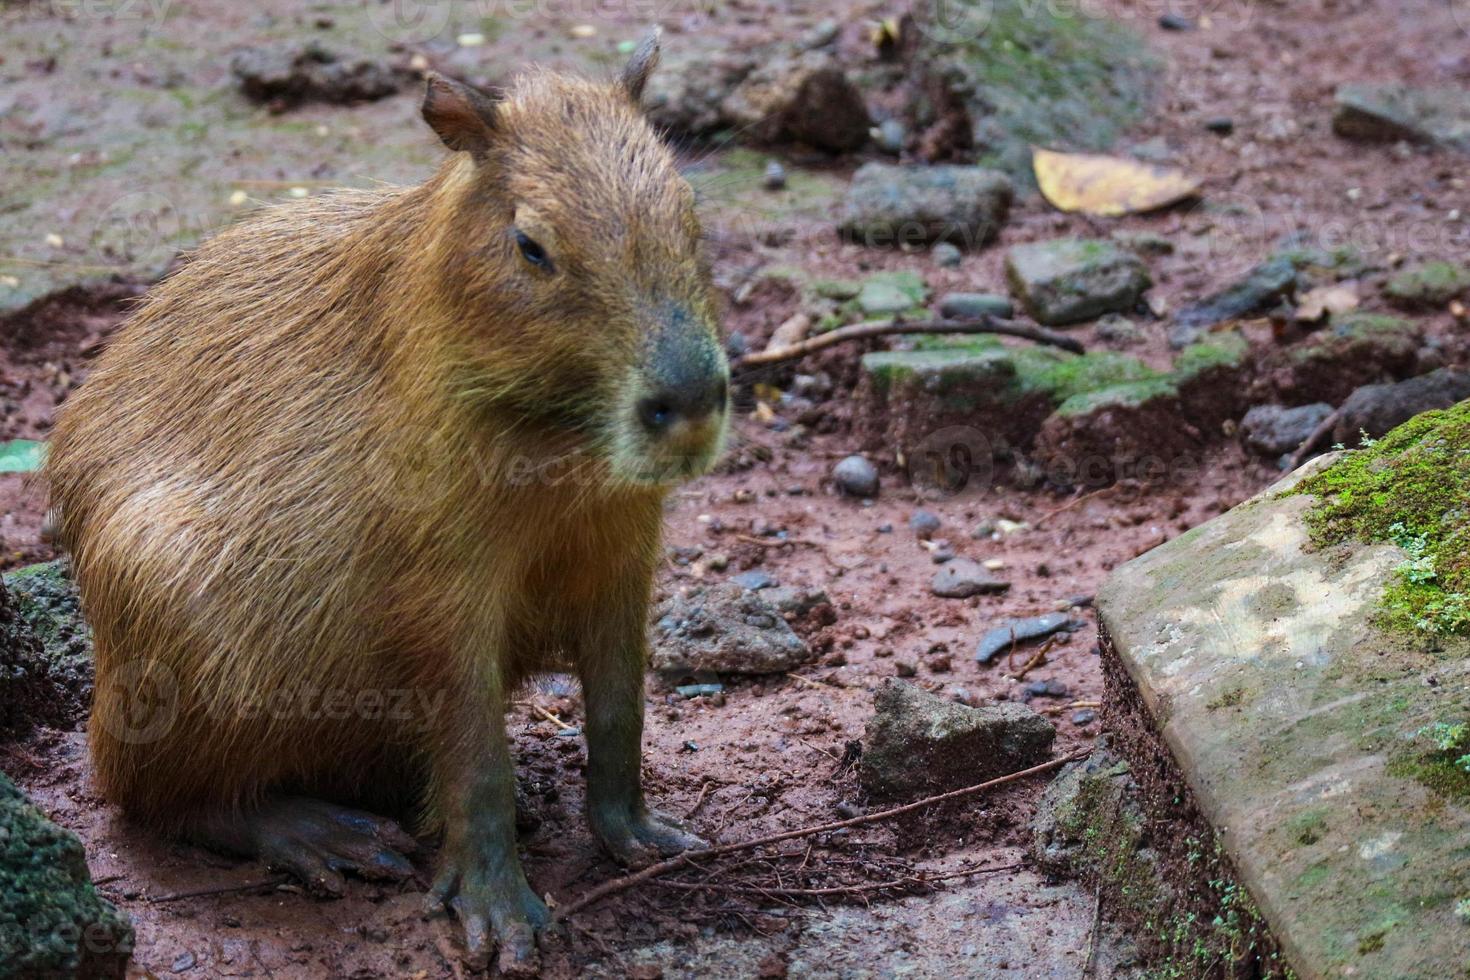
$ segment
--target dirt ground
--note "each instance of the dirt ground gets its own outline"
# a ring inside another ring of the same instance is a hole
[[[651,680],[645,769],[650,799],[718,842],[847,817],[867,806],[846,758],[871,712],[871,690],[893,675],[967,702],[1021,697],[1026,683],[1054,679],[1066,693],[1033,701],[1058,724],[1057,755],[1089,745],[1099,734],[1089,708],[1103,695],[1092,624],[1058,643],[1021,683],[1004,661],[983,668],[972,660],[973,643],[994,619],[1051,611],[1092,594],[1111,568],[1236,504],[1273,481],[1276,471],[1222,439],[1188,475],[1143,488],[1127,482],[1084,497],[997,480],[946,498],[923,498],[892,465],[872,506],[835,496],[827,474],[850,451],[848,385],[859,350],[843,347],[801,366],[838,382],[811,430],[761,422],[745,398],[729,465],[676,493],[669,508],[664,592],[692,585],[711,555],[727,557],[728,573],[760,568],[784,584],[825,590],[835,616],[798,625],[822,657],[797,675],[727,681],[723,695],[688,700]],[[1057,214],[1035,197],[1024,199],[998,245],[941,270],[926,253],[881,252],[840,243],[818,204],[766,211],[757,179],[720,171],[720,156],[689,158],[691,172],[713,174],[708,219],[719,281],[730,297],[728,325],[758,344],[797,307],[794,294],[740,288],[764,267],[798,263],[818,275],[851,277],[884,267],[921,270],[935,294],[952,289],[1003,291],[1000,261],[1005,245],[1061,235],[1147,229],[1171,239],[1176,252],[1152,261],[1156,296],[1173,309],[1233,280],[1287,233],[1305,232],[1325,247],[1347,242],[1385,269],[1398,257],[1462,258],[1470,244],[1464,161],[1415,149],[1350,145],[1331,136],[1330,93],[1341,81],[1396,78],[1422,85],[1470,83],[1470,14],[1440,0],[1184,3],[1178,9],[1206,17],[1193,32],[1157,30],[1161,2],[1142,0],[1112,6],[1167,57],[1161,100],[1124,144],[1161,154],[1204,178],[1204,206],[1111,222]],[[1025,866],[1026,823],[1044,781],[1036,779],[978,799],[794,845],[780,856],[724,870],[699,889],[640,886],[582,913],[545,951],[546,976],[1078,975],[1093,943],[1093,898],[1081,887],[1050,883]],[[265,869],[162,840],[126,824],[89,789],[83,734],[49,731],[9,751],[3,766],[60,823],[81,835],[97,883],[137,924],[137,976],[458,977],[454,924],[421,916],[423,880],[400,889],[353,881],[344,899],[323,902],[269,881]],[[521,833],[530,881],[561,905],[621,871],[596,851],[580,815],[584,747],[557,723],[580,724],[579,698],[566,678],[552,678],[526,694],[511,718],[529,826]],[[48,304],[0,338],[0,439],[45,437],[54,410],[120,321],[132,286]],[[726,32],[734,44],[836,15],[855,32],[885,8],[865,3],[830,6],[752,0],[668,18],[670,46],[685,32]],[[921,506],[943,521],[937,534],[967,558],[1000,560],[1009,593],[963,600],[933,598],[927,584],[938,566],[907,524]],[[802,899],[725,892],[714,886],[823,887],[968,867],[1000,868],[909,897]],[[7,567],[47,558],[42,490],[0,476],[0,564]],[[541,12],[526,23],[537,51],[584,20],[609,33],[633,33],[633,12]],[[255,29],[214,2],[179,5],[192,30],[218,29],[222,49]],[[480,48],[485,64],[519,64],[529,45],[512,31]],[[836,185],[861,160],[786,162]],[[1427,314],[1423,323],[1459,359],[1457,327],[1447,314]],[[1026,526],[997,540],[970,536],[977,523],[1003,518]],[[1126,942],[1103,925],[1104,964],[1127,960]],[[1133,354],[1166,361],[1162,322]],[[53,12],[37,4],[17,24],[43,32]],[[1235,134],[1222,138],[1202,125],[1217,115],[1233,118]],[[117,26],[94,21],[97,42]]]

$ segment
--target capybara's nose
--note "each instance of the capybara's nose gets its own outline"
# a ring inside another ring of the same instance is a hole
[[[681,384],[660,389],[639,401],[636,410],[639,423],[653,436],[663,436],[681,423],[696,424],[725,411],[728,396],[725,376],[718,375],[705,379],[687,381]]]

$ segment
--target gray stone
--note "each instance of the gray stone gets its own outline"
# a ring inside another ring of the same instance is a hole
[[[1407,554],[1389,543],[1317,547],[1306,523],[1316,498],[1290,492],[1301,480],[1300,472],[1246,503],[1124,565],[1109,578],[1097,599],[1106,657],[1115,656],[1118,674],[1183,773],[1197,805],[1300,977],[1449,977],[1464,970],[1467,928],[1454,911],[1470,890],[1470,815],[1461,781],[1448,782],[1426,767],[1425,741],[1417,735],[1427,724],[1465,716],[1465,670],[1470,647],[1463,637],[1437,637],[1433,652],[1411,638],[1382,632],[1379,625],[1385,589],[1400,581]]]
[[[981,594],[995,594],[1007,591],[1011,587],[1009,582],[999,579],[977,562],[964,558],[957,558],[944,564],[934,576],[931,585],[931,592],[937,596],[947,598],[966,598]]]
[[[866,144],[871,121],[864,100],[835,58],[823,50],[810,50],[794,56],[770,58],[750,72],[724,100],[720,108],[725,120],[752,140],[764,143],[797,142],[830,152],[850,152]]]
[[[706,50],[694,56],[671,59],[650,76],[643,98],[646,113],[655,125],[674,132],[692,135],[706,135],[730,125],[721,108],[725,101],[745,77],[755,69],[756,59],[748,54]]]
[[[830,602],[828,595],[820,589],[812,589],[789,586],[777,586],[764,591],[763,598],[779,612],[784,614],[789,613],[795,616],[802,616],[818,606]]]
[[[862,786],[876,798],[903,798],[953,789],[986,781],[1041,763],[1048,758],[1055,735],[1053,725],[1023,705],[1007,702],[975,708],[941,698],[914,686],[890,679],[875,693],[875,712],[867,724],[859,770]]]
[[[96,894],[87,865],[84,849],[76,835],[52,823],[4,774],[0,774],[0,976],[11,978],[45,978],[49,980],[121,980],[126,973],[135,937],[128,918]]]
[[[952,292],[941,297],[939,305],[940,316],[947,319],[969,319],[989,316],[1001,318],[1011,318],[1014,312],[1012,303],[1007,297],[995,294],[960,292]]]
[[[921,308],[927,297],[927,289],[922,279],[912,272],[901,271],[874,275],[863,282],[856,301],[862,312],[869,316],[889,316]]]
[[[1128,764],[1100,747],[1086,758],[1066,766],[1049,785],[1038,802],[1031,824],[1032,839],[1030,853],[1040,867],[1052,874],[1067,875],[1085,871],[1088,832],[1126,806],[1128,823],[1136,827],[1142,825],[1143,817],[1134,798],[1136,791],[1130,778]]]
[[[1341,407],[1339,417],[1333,429],[1332,440],[1334,444],[1355,445],[1361,437],[1378,438],[1422,412],[1446,408],[1470,397],[1470,374],[1443,368],[1425,375],[1401,381],[1364,386],[1356,390]]]
[[[763,177],[763,186],[768,190],[783,190],[787,184],[787,178],[784,166],[777,160],[769,160],[766,166]]]
[[[677,678],[704,671],[738,674],[784,673],[809,661],[812,655],[805,643],[795,634],[780,613],[758,593],[728,582],[694,588],[687,593],[673,595],[656,609],[651,635],[651,665],[656,671]]]
[[[856,171],[844,201],[839,227],[843,234],[866,245],[891,247],[949,241],[963,248],[977,248],[992,241],[1007,218],[1014,194],[1012,183],[1001,173],[974,166],[941,165],[921,167],[870,162]]]
[[[876,128],[874,134],[875,141],[883,151],[896,155],[902,152],[907,140],[907,132],[902,122],[896,119],[890,118],[882,121]]]
[[[909,526],[917,538],[928,540],[940,527],[942,522],[938,516],[926,510],[918,510],[913,513],[909,521]]]
[[[82,616],[77,590],[64,560],[23,568],[7,574],[0,586],[0,737],[19,735],[38,722],[64,728],[81,718],[90,699],[94,676],[91,632]]]
[[[1397,83],[1355,83],[1341,86],[1336,93],[1336,104],[1332,122],[1334,132],[1343,138],[1385,142],[1412,141],[1470,153],[1470,91],[1454,88],[1415,88]]]
[[[963,260],[963,253],[956,245],[947,241],[941,241],[934,244],[931,250],[931,256],[937,265],[943,268],[954,268],[960,266]]]
[[[1040,323],[1056,326],[1084,322],[1105,314],[1132,310],[1151,283],[1147,269],[1137,255],[1105,240],[1062,239],[1016,246],[1007,253],[1006,272],[1013,293],[1031,316]]]
[[[1261,456],[1273,459],[1296,450],[1332,412],[1332,405],[1320,402],[1296,407],[1287,407],[1276,405],[1258,405],[1249,410],[1240,423],[1240,436],[1246,446]]]
[[[779,584],[775,578],[764,570],[757,569],[738,574],[731,577],[731,581],[743,588],[750,591],[758,591],[771,588]]]
[[[988,664],[998,655],[1018,645],[1063,631],[1071,632],[1085,627],[1085,622],[1075,619],[1063,612],[1057,612],[1034,617],[1007,620],[988,630],[977,643],[975,657],[979,663]]]
[[[1170,344],[1177,349],[1195,342],[1211,327],[1264,312],[1295,293],[1297,281],[1297,267],[1288,256],[1275,256],[1252,269],[1245,278],[1198,302],[1182,308],[1174,317],[1170,332]]]
[[[1416,322],[1393,316],[1357,311],[1334,318],[1331,324],[1292,346],[1275,348],[1264,360],[1257,386],[1284,402],[1295,404],[1317,402],[1342,403],[1360,386],[1411,376],[1417,366],[1423,328]]]
[[[832,477],[839,491],[845,495],[867,498],[872,498],[878,495],[880,487],[880,478],[878,469],[872,462],[860,455],[852,455],[841,460],[832,470]]]

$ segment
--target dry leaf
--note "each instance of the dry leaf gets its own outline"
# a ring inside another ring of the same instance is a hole
[[[809,314],[798,312],[779,325],[773,333],[765,349],[769,351],[801,342],[807,337],[812,322]]]
[[[1096,216],[1113,217],[1158,209],[1198,195],[1199,182],[1178,169],[1121,158],[1087,154],[1067,154],[1036,148],[1033,152],[1033,169],[1041,192],[1050,203],[1064,212],[1080,212]]]
[[[1359,299],[1356,282],[1351,281],[1313,288],[1303,295],[1295,311],[1294,318],[1300,322],[1318,322],[1324,318],[1353,310],[1359,305]]]

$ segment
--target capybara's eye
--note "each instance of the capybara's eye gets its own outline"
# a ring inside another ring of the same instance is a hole
[[[524,259],[532,265],[543,270],[552,271],[553,265],[542,246],[517,228],[514,235],[517,246]]]

